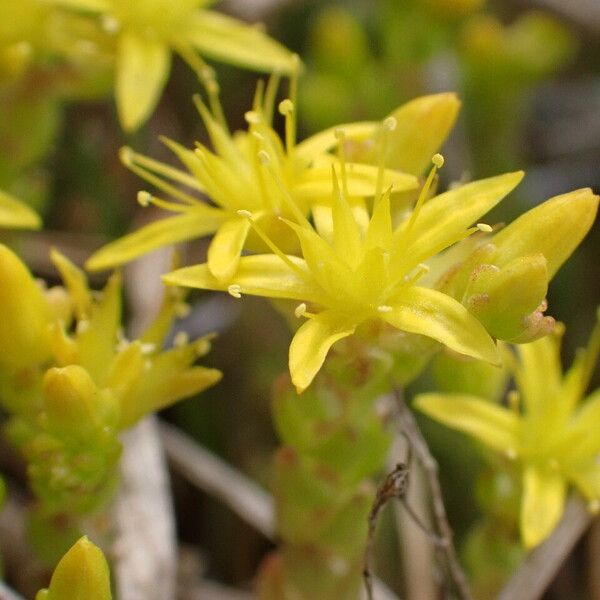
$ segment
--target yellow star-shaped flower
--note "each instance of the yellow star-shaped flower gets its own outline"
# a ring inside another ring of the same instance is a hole
[[[250,213],[242,211],[272,250],[274,254],[242,257],[236,274],[226,286],[215,278],[206,264],[178,270],[164,277],[166,284],[228,291],[233,295],[250,294],[301,301],[296,313],[308,319],[297,332],[291,344],[289,362],[292,381],[300,392],[307,387],[320,369],[331,346],[339,340],[353,334],[361,324],[373,321],[383,322],[402,331],[427,336],[461,353],[493,363],[498,362],[496,346],[480,322],[458,301],[439,291],[420,285],[418,280],[427,270],[424,261],[479,229],[470,225],[488,211],[516,186],[522,177],[521,171],[471,183],[452,190],[426,201],[436,170],[434,166],[411,215],[397,226],[392,223],[389,191],[377,198],[370,217],[365,206],[360,211],[350,206],[346,194],[345,164],[341,163],[341,189],[335,176],[330,224],[316,231],[300,212],[296,216],[296,223],[287,221],[298,237],[304,258],[286,255],[263,232]],[[437,154],[433,162],[440,167],[444,159]]]
[[[589,500],[592,511],[600,507],[600,389],[583,399],[600,351],[600,324],[596,324],[587,348],[579,354],[570,369],[563,375],[560,360],[560,339],[564,328],[557,328],[554,334],[531,343],[516,346],[516,356],[506,350],[507,364],[513,373],[518,391],[510,394],[507,408],[481,398],[457,394],[425,394],[417,396],[415,406],[434,419],[466,433],[515,462],[521,472],[522,484],[520,527],[524,545],[529,548],[536,546],[550,534],[562,516],[567,488],[571,483]]]

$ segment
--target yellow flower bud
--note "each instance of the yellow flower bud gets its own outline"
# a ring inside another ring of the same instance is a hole
[[[43,293],[26,267],[16,255],[4,245],[0,245],[0,315],[0,339],[4,341],[0,361],[0,368],[16,370],[45,361],[50,355],[49,335],[50,313]]]
[[[49,430],[65,435],[87,436],[91,431],[104,422],[105,417],[112,407],[113,403],[106,392],[98,389],[85,369],[77,365],[71,365],[66,367],[49,369],[44,376],[43,385],[44,401],[46,424]]]
[[[110,575],[108,566],[102,551],[85,537],[81,537],[59,562],[51,579],[49,589],[39,591],[36,600],[111,600],[112,596],[110,588]]]
[[[471,277],[466,296],[466,306],[483,324],[491,335],[499,339],[510,340],[523,337],[526,329],[533,328],[526,337],[531,342],[539,334],[547,333],[546,329],[552,329],[554,322],[550,317],[540,317],[546,322],[540,322],[531,316],[545,300],[548,284],[548,277],[545,257],[541,254],[515,258],[504,267],[484,264],[476,268]]]

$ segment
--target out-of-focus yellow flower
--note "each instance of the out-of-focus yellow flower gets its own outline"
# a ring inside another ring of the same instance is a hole
[[[390,186],[396,191],[416,190],[419,182],[415,175],[383,168],[374,164],[383,152],[381,164],[398,149],[398,158],[411,167],[421,163],[422,150],[433,146],[435,151],[445,138],[458,109],[458,102],[453,94],[441,94],[418,99],[397,109],[383,123],[367,122],[352,123],[329,129],[297,143],[296,136],[295,80],[289,98],[279,103],[279,110],[285,117],[285,140],[281,140],[272,126],[277,81],[273,78],[265,91],[259,85],[253,109],[246,114],[248,131],[231,135],[221,117],[220,107],[214,104],[212,113],[199,101],[198,107],[214,148],[214,153],[200,143],[194,152],[171,141],[165,140],[189,171],[183,172],[126,149],[122,153],[123,161],[136,173],[174,198],[176,202],[163,200],[141,191],[139,198],[143,204],[152,203],[178,215],[151,224],[102,248],[87,261],[86,268],[93,270],[115,267],[157,247],[215,233],[208,252],[208,267],[215,277],[224,282],[230,279],[236,271],[242,250],[265,251],[266,245],[251,229],[249,222],[238,214],[238,210],[251,210],[256,221],[285,252],[299,253],[298,242],[278,217],[296,220],[297,211],[303,218],[312,210],[316,221],[330,222],[331,165],[339,164],[339,158],[331,152],[338,147],[338,155],[348,147],[364,149],[359,161],[346,164],[345,193],[353,207],[361,214],[365,214],[365,199]],[[171,184],[167,180],[207,194],[216,206],[210,206]]]
[[[39,229],[41,225],[41,219],[35,212],[22,202],[7,193],[0,190],[0,227],[30,229]]]
[[[567,488],[571,483],[588,499],[592,510],[599,510],[600,504],[600,390],[596,390],[586,400],[582,400],[600,353],[600,325],[596,324],[587,348],[579,354],[570,369],[563,376],[560,360],[560,339],[564,328],[558,328],[554,334],[531,343],[516,346],[516,356],[506,351],[507,365],[514,375],[518,391],[509,394],[509,407],[505,408],[482,398],[457,394],[425,394],[418,396],[415,403],[418,408],[433,418],[449,426],[469,434],[517,464],[522,474],[522,493],[520,525],[523,542],[527,548],[534,547],[548,536],[562,516]]]
[[[181,335],[172,349],[161,351],[161,346],[176,312],[180,309],[182,302],[178,294],[167,294],[161,313],[140,339],[130,341],[123,336],[121,322],[121,278],[119,274],[112,275],[99,300],[89,291],[85,274],[59,253],[54,251],[51,258],[60,272],[71,297],[76,322],[70,331],[65,323],[56,323],[53,328],[52,346],[56,364],[61,367],[81,365],[99,389],[108,390],[115,397],[118,407],[117,430],[130,426],[143,416],[203,390],[217,383],[221,377],[220,371],[192,364],[210,351],[210,336],[191,342]]]
[[[85,537],[81,537],[75,544],[63,557],[58,564],[54,572],[48,589],[40,590],[36,596],[36,600],[112,600],[110,585],[110,575],[108,565],[102,551]]]
[[[198,52],[211,58],[257,70],[287,74],[294,68],[293,55],[257,27],[248,25],[207,8],[214,0],[50,0],[55,4],[99,14],[106,30],[114,34],[117,40],[116,91],[117,108],[123,127],[128,130],[134,130],[148,118],[159,98],[169,73],[172,51],[177,52],[206,82],[211,80],[210,68],[203,63]]]
[[[488,211],[516,186],[523,175],[519,172],[474,182],[447,192],[427,201],[430,186],[436,175],[436,166],[431,172],[412,213],[396,227],[392,224],[389,192],[376,198],[372,214],[353,211],[345,194],[345,164],[341,164],[342,184],[340,190],[335,175],[330,224],[322,230],[315,228],[299,213],[296,222],[287,222],[299,237],[303,258],[286,255],[266,236],[249,212],[240,211],[271,247],[274,254],[241,258],[238,271],[227,286],[213,276],[206,264],[178,270],[164,277],[166,284],[228,291],[237,298],[243,293],[301,301],[295,314],[308,319],[295,335],[290,348],[290,370],[293,382],[300,392],[307,387],[320,369],[330,348],[335,342],[353,334],[361,324],[374,321],[383,322],[402,331],[423,335],[438,341],[457,352],[494,363],[499,361],[494,343],[479,321],[458,301],[439,291],[419,285],[419,280],[427,271],[426,260],[480,229],[470,225]],[[434,164],[440,167],[444,159],[436,154]]]

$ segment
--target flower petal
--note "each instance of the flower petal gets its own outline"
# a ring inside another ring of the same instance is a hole
[[[106,0],[50,0],[50,3],[54,5],[61,6],[78,10],[94,12],[103,12],[111,10],[110,2]]]
[[[162,42],[139,35],[130,31],[124,31],[119,38],[117,62],[116,89],[116,99],[119,116],[123,127],[129,131],[133,131],[147,119],[157,103],[167,78],[170,67],[170,48]]]
[[[85,264],[87,270],[96,271],[115,267],[126,263],[146,253],[161,247],[201,237],[214,232],[223,222],[227,217],[227,213],[201,204],[183,214],[158,220],[106,245],[91,256]]]
[[[291,52],[261,31],[258,27],[249,25],[220,13],[207,10],[202,10],[195,13],[190,20],[187,30],[181,32],[185,39],[203,54],[214,59],[260,71],[272,71],[284,74],[292,72],[296,63]]]
[[[473,396],[458,394],[446,394],[429,393],[418,395],[414,402],[414,406],[432,418],[450,427],[471,435],[481,442],[502,453],[517,451],[520,428],[520,420],[517,414],[493,403]]]
[[[239,286],[239,293],[245,294],[312,302],[318,302],[322,296],[322,292],[309,273],[300,275],[301,271],[306,270],[306,265],[303,260],[292,256],[287,257],[298,269],[293,269],[275,255],[254,255],[241,258],[235,276],[227,283],[222,282],[215,278],[210,271],[207,264],[203,264],[179,269],[162,277],[165,284],[210,290],[227,291],[232,284]]]
[[[439,195],[425,203],[410,231],[406,231],[406,222],[397,229],[394,235],[394,256],[392,262],[397,273],[404,274],[421,262],[438,253],[461,238],[465,234],[468,227],[490,210],[518,185],[524,174],[520,171],[469,183]]]
[[[34,211],[25,204],[7,193],[0,190],[0,227],[14,228],[37,229],[41,228],[41,219]]]
[[[289,353],[289,365],[292,381],[299,393],[305,390],[311,383],[323,364],[331,346],[337,341],[354,333],[356,327],[355,323],[348,322],[348,318],[332,310],[328,310],[320,313],[303,324],[295,335],[291,343]]]
[[[221,281],[226,282],[235,274],[240,258],[250,227],[250,220],[238,217],[227,221],[220,226],[215,235],[208,249],[208,268],[215,277]]]
[[[590,229],[597,214],[599,198],[589,189],[582,189],[555,197],[528,211],[494,236],[493,242],[497,247],[503,264],[519,256],[538,253],[542,253],[548,261],[549,280],[573,252]]]
[[[566,491],[566,481],[559,474],[544,472],[532,466],[527,466],[523,474],[523,496],[521,505],[520,526],[522,539],[526,548],[532,548],[539,544],[551,533],[563,514]]]
[[[379,168],[367,164],[349,163],[346,166],[346,185],[349,196],[374,196],[376,191]],[[306,171],[300,182],[293,189],[294,195],[305,197],[328,197],[332,190],[332,184],[331,167],[315,167]],[[387,169],[384,173],[383,180],[383,190],[392,187],[394,191],[404,191],[416,189],[418,185],[418,179],[411,175]]]
[[[434,339],[460,353],[495,364],[499,363],[498,351],[492,339],[478,320],[470,314],[464,306],[449,296],[438,291],[417,286],[406,285],[388,303],[393,310],[379,314],[382,318],[398,329],[412,333],[421,334]]]
[[[303,159],[310,162],[316,157],[321,156],[336,147],[339,143],[339,139],[337,135],[338,130],[343,130],[346,138],[354,140],[366,140],[374,135],[379,124],[378,122],[365,121],[339,125],[324,130],[304,140],[297,145],[295,149],[298,156]]]

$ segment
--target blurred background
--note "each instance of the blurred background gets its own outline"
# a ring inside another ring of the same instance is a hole
[[[600,191],[600,3],[595,0],[290,0],[232,1],[219,3],[221,9],[250,20],[264,20],[271,35],[302,56],[306,69],[300,83],[300,139],[324,127],[349,121],[380,119],[409,98],[433,92],[456,91],[464,103],[460,119],[443,152],[446,158],[441,186],[521,168],[528,173],[523,183],[486,221],[490,223],[507,221],[548,198],[582,186]],[[35,273],[50,280],[56,277],[47,258],[48,247],[56,245],[79,264],[103,244],[158,216],[151,208],[141,208],[135,201],[137,191],[147,186],[118,162],[118,150],[124,143],[159,160],[176,163],[157,137],[163,134],[187,146],[207,139],[191,97],[202,90],[192,71],[177,59],[159,106],[147,124],[133,136],[125,136],[118,124],[111,94],[111,52],[100,35],[84,19],[70,24],[95,41],[92,57],[64,45],[60,60],[50,59],[17,78],[0,80],[0,187],[27,201],[44,216],[45,230],[39,233],[2,233],[0,240],[15,246]],[[163,416],[268,488],[272,453],[277,444],[270,417],[270,387],[287,366],[288,332],[278,312],[259,299],[245,298],[243,302],[207,293],[193,296],[193,312],[178,325],[194,336],[215,330],[220,333],[207,362],[225,372],[224,382],[198,399],[185,400]],[[521,557],[512,540],[491,539],[477,524],[489,485],[483,461],[465,438],[424,423],[441,466],[451,523],[483,598]],[[176,475],[173,482],[181,540],[214,579],[238,586],[248,584],[270,543],[221,505]],[[550,286],[549,312],[567,325],[563,359],[570,362],[576,348],[586,342],[600,297],[600,229],[597,225]],[[547,598],[600,600],[600,528],[596,526],[565,566]],[[243,113],[251,106],[257,75],[215,64],[222,91],[221,98],[232,130],[244,127]],[[142,290],[164,262],[161,253],[126,269]],[[207,245],[201,239],[186,248],[186,260],[200,262]],[[380,567],[392,585],[402,588],[397,569],[391,564]],[[414,387],[427,390],[433,377],[429,372]],[[475,480],[480,498],[471,497]]]

